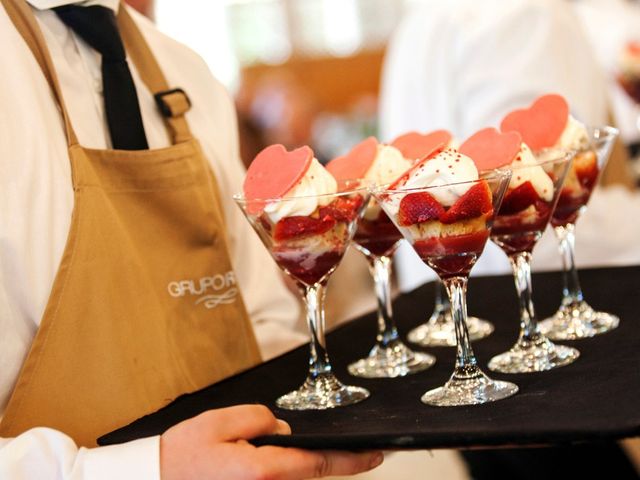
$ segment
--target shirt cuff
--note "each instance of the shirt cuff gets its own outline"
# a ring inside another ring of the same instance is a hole
[[[134,479],[147,480],[160,480],[160,436],[154,436],[121,444],[90,449],[81,449],[80,455],[84,456],[83,465],[84,475],[93,480]]]

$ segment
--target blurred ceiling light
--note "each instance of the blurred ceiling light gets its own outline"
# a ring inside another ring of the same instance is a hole
[[[356,0],[323,0],[323,18],[324,42],[330,54],[338,56],[349,56],[356,52],[362,45],[362,34],[359,17],[358,4]]]

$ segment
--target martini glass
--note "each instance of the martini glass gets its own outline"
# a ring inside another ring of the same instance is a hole
[[[403,376],[427,369],[435,363],[435,357],[426,353],[416,352],[405,345],[400,338],[393,318],[390,285],[392,269],[392,256],[402,238],[401,234],[378,204],[372,199],[363,218],[359,222],[353,243],[359,251],[364,254],[369,264],[369,268],[374,281],[377,303],[378,330],[375,344],[368,356],[349,365],[348,370],[354,376],[369,378],[389,378]]]
[[[369,392],[362,387],[344,385],[334,375],[326,348],[324,312],[325,287],[329,278],[340,262],[355,232],[358,219],[362,214],[370,196],[366,187],[360,182],[339,182],[338,193],[319,195],[270,199],[249,200],[239,195],[233,196],[277,264],[296,284],[304,300],[310,337],[310,349],[309,370],[305,381],[300,388],[277,399],[276,403],[278,407],[291,410],[321,410],[354,404],[369,397]],[[267,212],[299,211],[301,206],[313,211],[307,215],[287,216],[274,223]]]
[[[410,331],[407,338],[413,343],[423,346],[456,346],[455,326],[451,313],[451,307],[448,296],[447,297],[443,283],[438,279],[435,283],[435,303],[434,310],[429,319],[426,323],[422,324]],[[488,321],[472,316],[467,316],[467,326],[470,340],[475,341],[486,337],[494,331],[494,326]]]
[[[562,185],[570,166],[575,151],[570,153],[555,154],[555,158],[530,164],[519,164],[511,166],[514,181],[533,179],[539,180],[545,175],[549,180],[542,195],[533,190],[532,181],[528,181],[517,186],[511,185],[495,221],[491,238],[506,253],[512,266],[520,307],[520,330],[517,342],[510,350],[492,358],[489,363],[489,369],[505,373],[523,373],[543,371],[570,364],[578,358],[580,352],[573,348],[555,344],[543,335],[539,328],[532,299],[532,289],[530,264],[533,248],[544,232],[559,197]]]
[[[502,399],[511,396],[519,390],[514,383],[492,380],[479,367],[470,342],[466,324],[466,290],[469,273],[483,249],[490,234],[495,212],[499,206],[510,177],[510,172],[495,172],[475,181],[404,190],[386,190],[380,187],[374,190],[375,197],[423,261],[434,270],[443,282],[450,298],[457,341],[457,351],[454,372],[445,385],[425,393],[421,398],[424,403],[435,406],[453,406],[479,404]],[[417,203],[426,196],[437,199],[451,197],[452,188],[459,190],[466,187],[483,189],[489,197],[487,207],[472,218],[466,217],[456,221],[441,222],[442,217],[408,225],[398,218],[405,202]]]
[[[610,331],[618,326],[619,318],[612,314],[596,311],[586,303],[580,285],[574,257],[575,245],[575,222],[584,211],[601,172],[603,171],[609,158],[618,134],[616,128],[606,127],[589,129],[590,137],[590,146],[582,151],[577,152],[560,194],[557,206],[551,218],[551,224],[558,239],[563,263],[563,296],[559,310],[552,317],[540,322],[540,329],[549,338],[555,340],[571,340],[585,338]]]

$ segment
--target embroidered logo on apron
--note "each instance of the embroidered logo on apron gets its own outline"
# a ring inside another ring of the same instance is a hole
[[[185,280],[173,281],[169,283],[167,288],[170,295],[175,298],[183,297],[187,295],[200,297],[193,301],[195,305],[203,304],[208,309],[212,309],[222,304],[230,304],[235,302],[238,294],[236,283],[235,275],[233,271],[229,271],[224,274],[218,274],[193,280]]]

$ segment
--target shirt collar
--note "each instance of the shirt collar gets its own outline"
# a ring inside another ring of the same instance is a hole
[[[39,10],[45,10],[69,4],[77,4],[83,6],[100,5],[111,9],[115,12],[117,12],[119,7],[119,0],[85,0],[81,1],[77,0],[26,0],[33,7]]]

